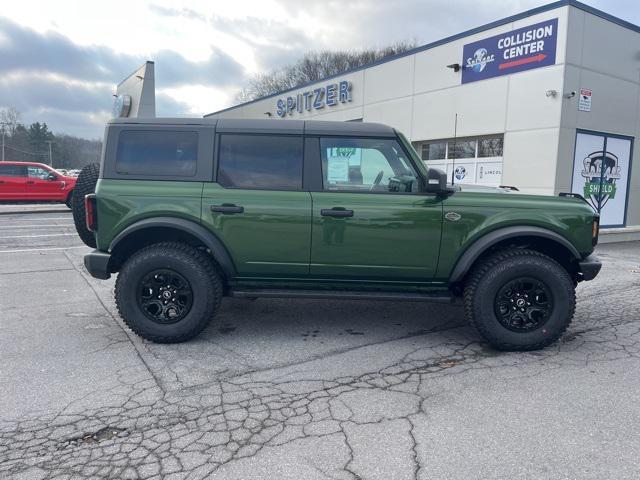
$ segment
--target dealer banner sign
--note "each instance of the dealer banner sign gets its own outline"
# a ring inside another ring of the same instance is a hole
[[[557,28],[558,18],[515,30],[465,45],[463,49],[464,61],[462,71],[462,84],[555,64],[556,56]]]

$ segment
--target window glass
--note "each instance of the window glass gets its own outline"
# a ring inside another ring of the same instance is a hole
[[[218,168],[218,182],[225,187],[277,190],[300,190],[302,185],[303,141],[302,136],[226,134],[221,135]]]
[[[454,140],[449,140],[448,145],[448,159],[473,158],[476,156],[476,145],[477,141],[475,139],[471,140],[458,139]]]
[[[321,147],[324,189],[332,191],[356,191],[381,193],[398,192],[412,192],[418,190],[417,176],[410,162],[396,140],[386,139],[321,138]]]
[[[42,168],[38,167],[27,166],[27,176],[31,178],[36,178],[45,180],[47,179],[50,172]]]
[[[26,170],[24,166],[14,165],[0,165],[0,176],[11,177],[26,177]]]
[[[422,160],[438,160],[445,159],[446,151],[446,142],[430,142],[422,145]]]
[[[496,136],[481,138],[478,141],[478,157],[501,157],[503,154],[503,137],[502,135]]]
[[[196,172],[198,144],[198,133],[191,131],[130,130],[121,132],[119,136],[116,158],[116,171],[120,174],[138,174],[162,176],[194,176]]]

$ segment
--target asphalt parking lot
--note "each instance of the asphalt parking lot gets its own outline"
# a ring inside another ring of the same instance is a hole
[[[102,283],[88,276],[81,263],[87,250],[76,237],[70,212],[0,215],[0,478],[17,479],[206,479],[522,479],[540,478],[571,479],[638,478],[640,462],[640,243],[602,245],[597,252],[605,264],[597,280],[579,286],[575,321],[560,342],[540,353],[500,353],[490,350],[463,321],[461,307],[389,302],[224,299],[221,328],[211,327],[195,340],[181,345],[157,345],[140,340],[124,328],[116,313],[112,297],[113,279]]]

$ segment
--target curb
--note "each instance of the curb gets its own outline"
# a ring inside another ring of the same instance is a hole
[[[5,215],[19,215],[26,214],[49,213],[72,213],[68,208],[61,209],[51,208],[50,209],[32,210],[26,210],[4,211],[0,211],[0,216]]]

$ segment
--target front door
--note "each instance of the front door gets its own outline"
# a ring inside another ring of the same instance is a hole
[[[43,168],[34,166],[27,166],[27,175],[26,188],[27,198],[31,200],[58,200],[63,196],[64,182],[57,174]],[[55,177],[49,177],[52,172]]]
[[[203,191],[202,222],[223,242],[233,258],[239,276],[244,278],[287,277],[296,278],[308,276],[311,234],[311,197],[309,192],[302,189],[303,139],[301,135],[263,135],[228,133],[218,135],[217,183],[206,183]]]
[[[313,203],[313,224],[310,274],[314,276],[350,279],[370,280],[376,282],[429,282],[435,275],[439,253],[442,222],[442,204],[438,196],[421,193],[416,170],[400,144],[394,139],[329,137],[320,139],[320,156],[322,163],[322,191],[312,193]]]

